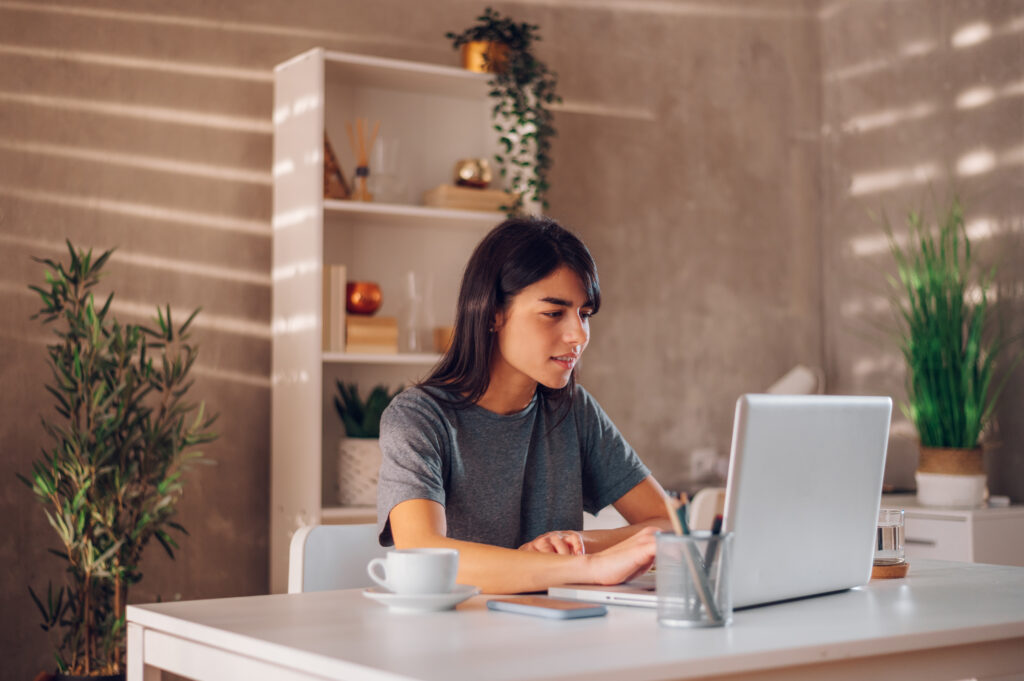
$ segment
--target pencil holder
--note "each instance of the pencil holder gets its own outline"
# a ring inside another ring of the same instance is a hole
[[[727,626],[732,623],[731,562],[733,533],[696,532],[686,535],[663,533],[657,534],[656,567],[657,614],[659,624],[671,627],[704,627]]]

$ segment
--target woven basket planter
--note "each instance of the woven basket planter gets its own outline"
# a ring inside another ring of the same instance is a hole
[[[982,448],[978,447],[968,449],[952,448],[938,448],[921,446],[918,466],[915,474],[918,502],[925,506],[959,508],[974,508],[982,505],[987,497],[986,478]]]
[[[378,438],[349,438],[345,437],[339,441],[338,454],[338,492],[340,506],[376,506],[377,483],[382,457]]]

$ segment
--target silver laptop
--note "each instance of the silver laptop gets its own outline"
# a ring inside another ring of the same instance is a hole
[[[745,607],[848,589],[869,582],[892,405],[888,396],[744,395],[737,401],[725,504],[724,529],[735,531],[732,580],[734,608]],[[564,598],[653,607],[657,604],[653,578],[648,577],[612,587],[573,585],[548,589],[550,595]]]

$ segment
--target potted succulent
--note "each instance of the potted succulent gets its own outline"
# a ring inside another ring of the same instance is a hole
[[[130,586],[141,580],[140,560],[144,548],[154,538],[172,558],[177,545],[170,532],[186,532],[173,518],[186,468],[203,456],[192,447],[216,439],[209,428],[215,417],[206,416],[203,405],[184,400],[192,382],[189,373],[199,351],[189,340],[188,329],[198,310],[177,328],[172,322],[170,308],[157,309],[156,328],[120,323],[109,313],[113,294],[99,307],[92,294],[112,250],[94,259],[91,251],[78,250],[68,241],[69,261],[35,259],[48,266],[45,286],[31,286],[43,302],[35,317],[52,326],[55,337],[47,349],[53,380],[46,388],[54,397],[56,414],[42,420],[49,442],[27,476],[18,475],[30,487],[60,539],[61,549],[51,551],[67,565],[64,583],[55,590],[51,582],[43,596],[28,588],[43,617],[42,628],[53,637],[58,678],[123,678],[125,641],[125,610]]]
[[[380,385],[373,388],[365,401],[360,397],[357,385],[344,383],[338,379],[337,384],[338,393],[334,398],[334,404],[345,430],[345,436],[339,441],[338,478],[339,504],[343,506],[374,506],[376,502],[376,486],[382,456],[379,444],[380,422],[382,414],[391,401],[402,389],[390,394],[387,387]]]
[[[540,39],[537,25],[518,23],[488,7],[477,19],[477,24],[458,33],[445,33],[455,49],[462,49],[467,66],[472,66],[473,54],[482,65],[482,69],[492,73],[490,95],[496,101],[492,109],[494,128],[499,134],[501,149],[495,156],[501,175],[510,181],[511,205],[506,207],[510,214],[522,211],[526,201],[535,202],[547,209],[548,176],[552,165],[551,142],[556,133],[549,105],[562,102],[556,91],[557,75],[533,54],[533,44]]]
[[[981,443],[1005,381],[1020,358],[1019,352],[996,384],[997,361],[1006,349],[1005,339],[990,329],[989,290],[996,268],[978,272],[964,224],[963,208],[955,197],[931,226],[918,211],[907,217],[908,230],[906,246],[901,246],[887,221],[885,227],[899,275],[889,279],[895,293],[893,301],[900,332],[900,348],[905,359],[907,399],[902,410],[915,427],[920,438],[920,458],[915,476],[920,503],[935,506],[978,506],[985,500],[986,480]]]

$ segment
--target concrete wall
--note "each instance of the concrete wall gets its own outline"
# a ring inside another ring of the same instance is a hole
[[[883,257],[855,259],[851,239],[878,232],[864,217],[865,208],[883,204],[899,215],[920,187],[853,195],[855,177],[934,161],[941,169],[978,146],[993,151],[996,167],[968,178],[970,205],[999,228],[985,249],[1009,254],[1001,284],[1018,293],[1021,274],[1008,225],[1021,223],[1021,12],[1019,3],[819,3],[815,0],[652,2],[523,0],[494,6],[542,26],[541,54],[560,75],[565,104],[558,114],[551,213],[582,233],[598,260],[606,300],[582,369],[584,380],[666,486],[686,486],[688,453],[699,446],[727,453],[734,400],[742,392],[762,389],[797,362],[828,366],[832,391],[899,392],[898,369],[857,374],[860,362],[892,351],[854,342],[842,310],[886,265]],[[30,255],[59,256],[64,238],[100,249],[119,245],[107,282],[124,318],[141,319],[159,302],[183,310],[204,306],[195,335],[202,348],[194,393],[220,412],[220,440],[206,450],[219,463],[191,474],[179,518],[192,534],[173,564],[156,548],[146,557],[146,577],[133,594],[134,601],[253,594],[267,590],[271,72],[273,65],[312,46],[443,64],[456,63],[442,33],[469,24],[485,2],[411,0],[212,3],[190,0],[170,4],[145,0],[0,2],[0,304],[7,314],[0,335],[0,518],[0,637],[10,678],[27,678],[49,664],[50,654],[25,587],[59,577],[59,562],[45,551],[56,542],[39,508],[17,480],[44,441],[37,417],[48,409],[43,328],[27,318],[38,306],[25,287],[42,276]],[[843,127],[859,115],[914,106],[920,100],[941,102],[939,113],[869,130]],[[991,105],[957,110],[956,94],[984,78],[998,95]],[[985,20],[994,31],[989,39],[958,50],[949,45],[959,26]],[[919,32],[939,47],[917,56],[906,46]],[[1024,436],[1009,423],[1001,432],[1008,449],[1019,446]],[[1019,379],[1006,394],[1004,415],[1022,400]],[[1020,320],[1020,298],[1009,293],[1006,309]]]
[[[912,0],[904,2],[824,2],[821,21],[823,108],[821,223],[824,246],[825,344],[831,392],[890,394],[899,399],[905,397],[903,361],[893,336],[894,326],[884,275],[896,272],[880,224],[868,213],[887,214],[897,235],[905,233],[905,214],[914,209],[934,214],[955,191],[964,202],[968,232],[979,264],[999,266],[995,289],[996,313],[1010,334],[1024,331],[1024,61],[1024,4],[1018,1],[946,1]],[[1018,369],[1009,381],[998,408],[989,461],[991,492],[1024,500],[1024,424],[1020,418],[1024,384],[1024,371]],[[912,486],[917,457],[916,432],[902,416],[895,422],[886,477],[890,483]]]
[[[550,56],[562,75],[566,106],[558,115],[559,137],[553,180],[552,213],[581,232],[597,260],[605,303],[593,322],[592,344],[581,364],[581,377],[665,486],[677,488],[690,486],[689,455],[695,449],[717,450],[723,463],[728,453],[735,402],[741,393],[761,391],[796,364],[822,365],[819,271],[818,190],[819,60],[815,3],[718,3],[703,10],[689,3],[604,3],[617,9],[586,12],[550,9],[538,17],[543,23],[590,40],[556,40]]]

